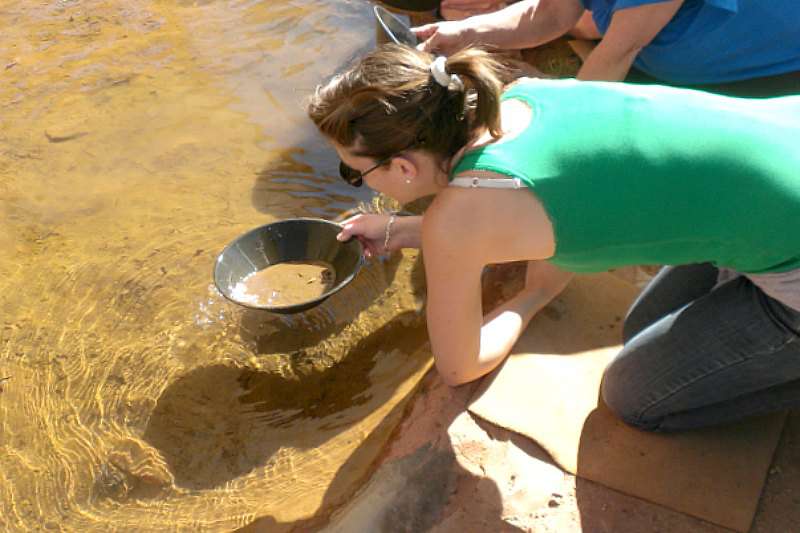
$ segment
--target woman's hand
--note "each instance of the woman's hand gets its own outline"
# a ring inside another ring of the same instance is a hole
[[[358,214],[341,223],[342,230],[337,236],[338,241],[345,241],[355,237],[363,244],[365,251],[365,257],[369,258],[398,250],[402,248],[419,248],[421,236],[421,216],[402,216],[382,214]]]
[[[364,255],[368,258],[380,255],[389,251],[384,249],[384,244],[386,229],[390,215],[363,214],[359,214],[341,223],[342,230],[337,236],[337,240],[342,241],[346,241],[352,238],[356,238],[361,242],[364,247]]]

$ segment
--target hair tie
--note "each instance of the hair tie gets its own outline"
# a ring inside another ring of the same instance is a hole
[[[447,88],[452,83],[458,91],[462,91],[464,88],[464,84],[458,75],[454,74],[451,75],[446,72],[446,64],[447,58],[444,56],[438,56],[430,63],[430,72],[436,82],[443,87]]]

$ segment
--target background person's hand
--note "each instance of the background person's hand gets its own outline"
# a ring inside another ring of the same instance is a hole
[[[392,251],[391,240],[389,250],[384,249],[384,245],[386,230],[390,215],[366,214],[361,213],[341,222],[342,230],[337,236],[337,240],[342,241],[346,241],[352,238],[356,238],[361,242],[364,247],[364,255],[368,258],[374,257]]]
[[[436,53],[444,55],[450,55],[462,49],[471,44],[470,29],[467,21],[444,21],[411,28],[411,29],[422,42],[417,45],[417,49],[431,53]]]
[[[439,12],[444,20],[460,20],[475,15],[497,11],[507,6],[506,0],[443,0],[440,4]]]

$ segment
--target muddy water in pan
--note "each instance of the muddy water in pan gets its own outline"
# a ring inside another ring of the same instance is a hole
[[[0,379],[0,446],[0,530],[130,531],[227,530],[255,522],[261,530],[312,529],[317,519],[350,495],[363,482],[421,374],[430,364],[421,312],[421,273],[418,258],[412,253],[368,265],[351,285],[313,310],[300,315],[280,316],[237,308],[217,294],[210,283],[215,254],[244,231],[281,218],[303,216],[330,218],[371,198],[335,179],[337,160],[303,115],[303,102],[315,83],[374,42],[370,8],[365,2],[293,0],[166,1],[152,0],[30,2],[0,1],[0,218]]]
[[[237,301],[262,306],[282,306],[295,305],[313,300],[323,295],[333,287],[336,277],[335,270],[331,264],[321,261],[289,261],[270,266],[248,275],[232,289],[232,295]]]

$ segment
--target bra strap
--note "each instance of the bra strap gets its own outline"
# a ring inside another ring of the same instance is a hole
[[[468,177],[459,177],[451,180],[449,186],[465,188],[481,188],[504,189],[519,189],[525,187],[519,178],[490,178]]]

